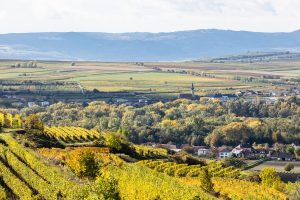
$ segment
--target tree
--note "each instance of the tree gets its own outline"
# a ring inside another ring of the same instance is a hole
[[[112,149],[117,151],[121,150],[122,146],[121,140],[113,134],[111,133],[109,133],[105,138],[105,144],[106,146],[111,148]]]
[[[207,168],[203,168],[200,173],[199,176],[200,181],[201,183],[201,187],[208,192],[212,192],[213,190],[213,184],[211,180],[211,175],[209,173]]]
[[[227,145],[237,145],[241,143],[245,143],[249,141],[251,136],[251,131],[249,127],[244,124],[240,122],[233,122],[223,126],[221,126],[213,130],[212,135],[215,138],[210,138],[216,140],[209,143],[214,144],[216,144],[219,138],[221,137],[222,138],[221,142],[222,140],[221,146],[222,144]]]
[[[294,151],[295,154],[298,159],[300,156],[300,147],[297,147]]]
[[[120,199],[118,189],[117,180],[112,176],[101,173],[97,178],[95,182],[95,185],[97,193],[101,195],[105,200],[116,200]]]
[[[262,183],[265,186],[274,188],[278,190],[282,190],[283,186],[283,184],[279,176],[276,172],[274,168],[264,168],[259,174],[260,179],[261,177]]]
[[[8,113],[6,116],[7,122],[7,127],[12,128],[13,128],[13,118],[12,114]]]
[[[288,172],[292,170],[293,168],[294,170],[294,165],[290,163],[287,163],[284,168],[284,170]]]
[[[0,120],[1,128],[4,127],[5,123],[5,117],[4,113],[0,113]]]
[[[25,129],[27,132],[38,133],[43,133],[44,131],[44,125],[42,121],[41,121],[37,115],[33,114],[32,114],[28,116],[25,121]]]
[[[294,147],[290,145],[287,145],[285,150],[287,154],[288,153],[289,154],[293,154],[294,152]]]
[[[66,161],[68,165],[74,172],[78,177],[86,177],[95,178],[97,175],[99,169],[99,165],[98,161],[97,161],[94,153],[90,152],[81,152],[80,150],[78,151],[74,151],[69,155],[69,159]]]
[[[13,120],[13,128],[21,128],[22,126],[21,116],[18,114],[16,114]]]

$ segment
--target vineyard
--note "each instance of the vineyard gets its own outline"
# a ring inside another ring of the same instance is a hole
[[[146,161],[142,161],[138,162],[138,164],[168,175],[170,176],[181,177],[198,177],[200,173],[201,173],[203,169],[207,169],[210,174],[214,177],[222,177],[233,178],[239,176],[240,172],[240,169],[235,168],[231,166],[229,167],[224,168],[221,162],[217,161],[213,161],[209,162],[206,166],[196,165],[178,164],[174,162],[154,161],[148,160],[144,160]]]
[[[8,113],[5,114],[5,113],[0,112],[0,128],[4,128],[2,127],[9,128],[20,128],[22,127],[22,123],[21,116],[18,114],[17,114],[13,116],[12,114]]]
[[[97,192],[97,181],[83,184],[68,177],[58,168],[45,163],[36,153],[23,147],[9,134],[1,134],[0,155],[0,199],[41,199],[51,200],[58,199],[70,199],[75,200],[84,199],[88,199],[99,196]],[[86,147],[79,148],[53,149],[38,149],[39,154],[48,158],[52,157],[58,160],[64,160],[66,164],[72,168],[76,175],[76,166],[78,168],[77,157],[86,152],[92,152],[103,163],[101,171],[108,174],[116,180],[120,198],[132,200],[135,199],[193,199],[214,199],[214,197],[195,186],[189,185],[182,183],[175,178],[155,171],[141,165],[124,163],[117,155],[108,153],[106,148]]]
[[[269,200],[276,199],[287,199],[285,194],[274,189],[260,185],[260,184],[243,180],[239,180],[238,177],[240,174],[240,170],[233,167],[223,167],[221,162],[217,161],[212,161],[208,162],[206,166],[196,165],[178,164],[174,162],[153,161],[148,160],[144,161],[141,161],[136,164],[143,166],[172,177],[176,177],[179,181],[188,185],[196,186],[200,188],[202,184],[199,178],[199,176],[204,169],[207,169],[212,176],[213,186],[214,190],[224,197],[232,199],[265,199]]]
[[[134,164],[126,164],[121,168],[111,167],[108,169],[103,169],[104,173],[108,173],[108,176],[114,176],[118,181],[118,186],[120,193],[121,200],[122,199],[138,200],[143,199],[148,200],[153,199],[176,200],[193,200],[200,199],[204,200],[209,199],[217,199],[209,194],[205,192],[201,189],[195,186],[185,184],[177,180],[177,179],[155,171],[143,166]]]
[[[77,127],[45,127],[45,134],[50,137],[60,141],[62,141],[66,143],[73,143],[88,142],[100,139],[103,137],[98,131],[94,130],[88,130],[83,128]]]
[[[0,200],[12,199],[23,200],[63,200],[116,199],[107,197],[114,192],[119,199],[129,200],[150,199],[182,200],[209,199],[231,199],[235,200],[246,199],[284,200],[288,197],[280,190],[255,182],[246,181],[241,178],[244,174],[241,169],[225,165],[223,161],[211,160],[202,160],[193,165],[186,162],[174,161],[174,157],[165,149],[142,145],[129,144],[127,150],[129,149],[140,156],[127,163],[122,158],[123,153],[113,151],[112,146],[122,145],[113,134],[104,133],[77,127],[45,127],[44,134],[51,138],[62,142],[66,144],[75,143],[92,142],[96,140],[104,142],[99,146],[71,146],[63,148],[37,148],[31,149],[20,143],[20,135],[5,133],[0,134]],[[12,122],[20,116],[5,115],[5,121],[10,118]],[[88,167],[94,165],[95,174],[87,171]]]
[[[57,168],[48,165],[42,161],[31,152],[25,149],[20,145],[8,134],[1,134],[1,138],[4,142],[0,146],[0,172],[1,182],[0,195],[4,195],[11,199],[52,199],[84,199],[88,188],[70,180]]]
[[[147,158],[163,158],[168,156],[168,151],[166,149],[160,148],[156,148],[150,147],[143,145],[133,145],[133,150],[141,156]]]

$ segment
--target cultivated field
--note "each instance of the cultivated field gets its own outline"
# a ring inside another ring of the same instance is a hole
[[[92,62],[76,62],[75,66],[71,66],[71,62],[64,62],[36,61],[38,68],[11,68],[11,66],[17,63],[21,64],[28,61],[6,61],[2,60],[0,63],[0,80],[14,80],[23,81],[28,80],[49,82],[50,81],[74,82],[79,83],[86,89],[90,90],[97,89],[100,91],[130,91],[143,92],[147,91],[158,92],[167,92],[176,95],[181,92],[186,92],[190,90],[191,83],[194,82],[196,86],[196,93],[199,94],[218,91],[223,92],[248,88],[262,88],[267,89],[267,87],[271,89],[270,84],[242,82],[233,79],[234,76],[249,77],[247,76],[259,77],[263,75],[278,75],[284,77],[300,76],[300,66],[298,62],[291,63],[287,62],[245,64],[237,63],[198,63],[194,62],[172,63],[114,63]],[[193,74],[191,73],[206,73],[205,77]]]

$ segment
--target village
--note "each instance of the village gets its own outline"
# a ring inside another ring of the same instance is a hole
[[[293,143],[288,145],[276,143],[272,147],[267,144],[258,144],[260,145],[254,144],[240,144],[236,147],[224,146],[218,147],[198,146],[194,146],[187,144],[178,145],[166,144],[147,144],[155,148],[162,148],[167,149],[173,153],[184,152],[189,153],[189,154],[203,158],[215,159],[234,158],[242,158],[246,160],[267,160],[290,161],[296,161],[296,153],[297,149],[300,149],[300,145]]]
[[[300,95],[300,88],[293,88],[285,91],[277,90],[270,91],[254,90],[246,89],[248,90],[241,90],[230,93],[207,93],[204,95],[196,95],[196,88],[194,87],[194,83],[191,83],[190,93],[179,93],[177,97],[152,96],[147,93],[125,92],[101,92],[97,90],[90,91],[86,90],[82,91],[62,92],[43,94],[31,92],[28,92],[28,94],[15,92],[2,91],[0,97],[0,105],[4,107],[21,109],[27,107],[40,106],[45,107],[58,102],[71,103],[77,103],[87,105],[93,101],[103,101],[117,106],[122,104],[129,106],[140,107],[158,102],[168,102],[177,99],[187,99],[195,101],[198,101],[203,98],[210,99],[216,99],[224,103],[234,100],[241,99],[250,102],[257,102],[273,104],[280,99],[284,99],[289,96],[295,96]]]

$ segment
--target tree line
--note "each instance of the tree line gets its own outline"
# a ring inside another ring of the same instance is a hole
[[[300,142],[300,108],[297,103],[298,99],[295,97],[291,97],[284,99],[280,99],[273,104],[260,101],[249,102],[242,99],[225,102],[225,103],[215,99],[202,98],[197,102],[189,100],[181,99],[165,103],[160,102],[140,108],[122,105],[117,106],[108,104],[104,102],[93,102],[86,106],[79,104],[65,104],[61,102],[52,105],[46,108],[37,106],[20,110],[21,116],[28,116],[31,114],[37,114],[46,125],[65,126],[80,126],[89,129],[95,128],[101,131],[113,131],[129,139],[128,140],[137,144],[150,142],[163,143],[202,145],[208,144],[213,146],[230,145],[232,146],[241,143],[269,143],[267,144]]]

